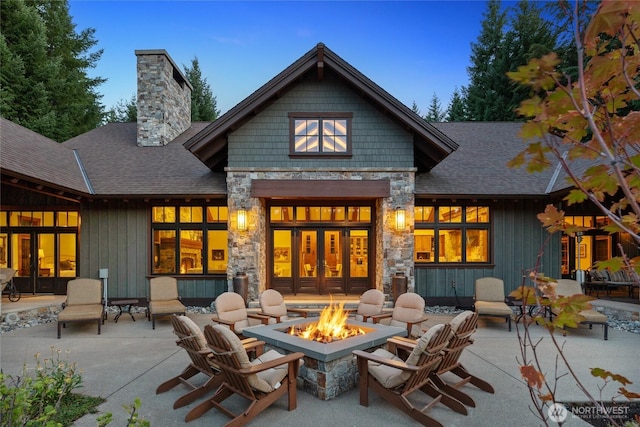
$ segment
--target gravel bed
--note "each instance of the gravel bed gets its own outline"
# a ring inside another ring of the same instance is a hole
[[[1,323],[0,321],[0,334],[21,328],[26,328],[48,323],[56,322],[59,308],[51,306],[30,311],[22,314],[20,319],[16,321],[6,321],[11,319],[6,319],[4,315]],[[632,314],[629,312],[625,312],[605,310],[604,312],[609,318],[609,327],[613,329],[626,331],[631,333],[640,334],[640,320],[631,318]],[[425,310],[426,313],[435,314],[458,314],[464,310],[455,307],[447,306],[428,306]],[[211,307],[203,307],[189,306],[186,313],[197,314],[210,314],[216,311]],[[115,315],[118,311],[117,306],[108,306],[106,312],[110,315]],[[135,314],[144,313],[146,309],[143,307],[131,307],[131,312]]]

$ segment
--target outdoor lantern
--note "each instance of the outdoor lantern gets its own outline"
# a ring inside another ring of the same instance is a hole
[[[247,214],[246,210],[242,209],[239,209],[237,215],[237,227],[239,231],[246,231],[247,229]]]
[[[395,226],[397,231],[404,231],[406,227],[405,213],[404,209],[397,208],[395,214],[396,218],[396,222]]]

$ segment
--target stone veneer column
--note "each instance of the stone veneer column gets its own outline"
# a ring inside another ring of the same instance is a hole
[[[136,50],[137,64],[137,142],[138,146],[161,146],[166,145],[191,126],[191,96],[192,86],[165,50]]]
[[[376,169],[360,169],[356,170],[336,169],[293,170],[273,168],[257,169],[227,168],[227,179],[229,218],[229,266],[227,272],[230,291],[232,287],[232,280],[237,272],[243,272],[247,274],[249,282],[248,297],[249,301],[257,301],[259,295],[266,287],[266,212],[264,200],[251,198],[251,183],[252,179],[294,180],[371,180],[390,179],[390,197],[378,200],[376,204],[375,233],[376,257],[371,259],[375,266],[375,287],[390,295],[392,278],[396,272],[403,272],[408,280],[408,291],[414,291],[413,261],[414,197],[415,169],[397,169],[382,170]],[[406,213],[406,229],[400,232],[395,229],[395,208],[404,208]],[[248,230],[243,232],[237,230],[237,209],[245,209],[248,214]]]

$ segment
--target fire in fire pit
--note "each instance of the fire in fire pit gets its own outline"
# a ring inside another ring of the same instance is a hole
[[[348,313],[343,309],[344,303],[340,303],[337,307],[330,303],[330,305],[324,308],[321,313],[318,321],[305,325],[295,325],[290,327],[288,333],[305,339],[325,343],[330,343],[334,341],[348,338],[353,336],[362,335],[366,333],[362,328],[351,326],[347,324]]]

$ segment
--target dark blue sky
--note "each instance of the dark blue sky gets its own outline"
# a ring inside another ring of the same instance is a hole
[[[95,36],[104,52],[97,68],[90,73],[109,79],[98,89],[104,96],[102,101],[108,109],[118,101],[130,99],[136,90],[136,49],[166,49],[179,66],[190,65],[192,58],[196,57],[223,114],[317,44],[321,42],[409,107],[415,101],[424,115],[434,93],[439,97],[443,108],[447,108],[454,88],[468,85],[468,68],[472,42],[477,40],[486,6],[486,1],[330,1],[326,2],[304,1],[116,1],[70,0],[70,12],[78,31],[91,27],[96,29]]]

